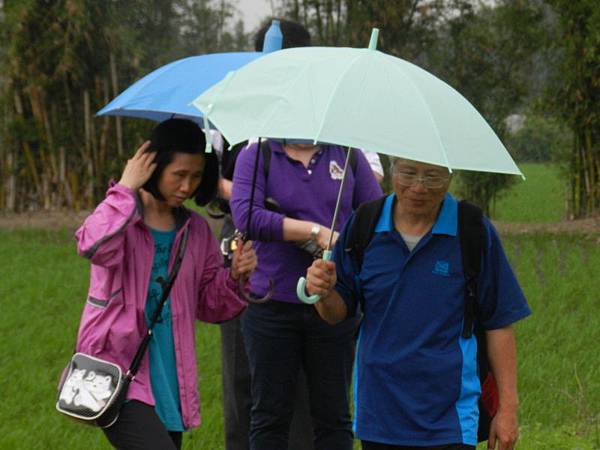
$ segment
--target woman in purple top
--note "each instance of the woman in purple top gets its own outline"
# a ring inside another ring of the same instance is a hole
[[[320,319],[313,306],[300,303],[295,294],[296,283],[312,262],[312,256],[294,243],[313,239],[322,248],[326,248],[336,201],[347,153],[339,146],[298,144],[287,142],[268,141],[262,144],[271,146],[268,176],[264,176],[263,161],[260,157],[250,227],[246,230],[257,144],[250,145],[240,153],[235,168],[231,206],[234,223],[254,241],[259,264],[251,279],[251,292],[260,298],[267,293],[270,278],[274,281],[273,300],[264,304],[251,304],[242,318],[242,328],[251,371],[252,410],[251,415],[250,446],[252,450],[280,450],[286,448],[292,415],[296,380],[301,366],[306,373],[314,425],[316,450],[351,450],[353,439],[348,404],[348,394],[352,368],[354,347],[353,340],[357,324],[356,319],[349,319],[332,327]],[[363,202],[380,197],[382,192],[363,153],[356,151],[356,167],[348,172],[333,241],[353,210]],[[269,197],[280,207],[277,211],[266,209],[265,202]]]

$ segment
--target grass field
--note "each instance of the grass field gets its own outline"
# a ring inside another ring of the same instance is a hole
[[[600,450],[600,359],[597,347],[600,340],[599,313],[600,299],[597,269],[600,265],[600,246],[592,238],[581,235],[524,234],[503,237],[505,247],[535,315],[517,326],[521,407],[521,439],[517,448],[523,450]],[[0,335],[3,341],[0,347],[0,400],[0,449],[110,449],[100,431],[69,421],[54,410],[55,387],[60,373],[70,355],[86,293],[89,272],[87,262],[75,255],[72,231],[54,231],[32,230],[0,231],[0,296],[1,302]],[[217,450],[223,448],[221,401],[219,331],[215,325],[198,324],[198,361],[200,372],[203,425],[185,436],[184,449]],[[530,204],[546,207],[538,200]],[[507,210],[518,208],[506,206]]]
[[[527,180],[518,179],[515,184],[500,197],[493,208],[493,219],[508,222],[535,223],[549,223],[562,220],[565,216],[565,198],[566,186],[559,176],[558,168],[544,164],[522,163],[519,166]]]

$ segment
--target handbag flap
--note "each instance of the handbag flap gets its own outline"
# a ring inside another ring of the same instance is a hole
[[[122,370],[118,365],[81,353],[75,353],[70,361],[66,375],[62,384],[59,389],[56,407],[62,413],[87,421],[95,420],[107,409],[116,398],[122,383]]]

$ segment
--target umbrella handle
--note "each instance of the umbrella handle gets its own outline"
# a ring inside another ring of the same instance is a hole
[[[245,274],[240,274],[238,281],[238,290],[240,294],[247,302],[251,303],[260,304],[265,303],[271,299],[274,289],[274,283],[272,279],[269,279],[269,287],[267,293],[264,297],[260,298],[254,297],[247,292],[245,288],[246,283],[248,278]],[[247,241],[247,237],[244,232],[243,234],[237,229],[234,234],[234,239],[240,238],[243,243]]]
[[[250,303],[259,304],[265,303],[271,299],[273,293],[274,283],[272,279],[269,279],[269,287],[267,293],[264,297],[260,298],[254,297],[245,290],[245,285],[248,278],[244,275],[240,275],[238,281],[238,285],[239,291],[245,300]]]
[[[320,296],[316,294],[309,296],[307,295],[305,290],[307,281],[305,277],[302,277],[298,280],[296,293],[298,297],[303,303],[308,304],[315,304],[320,300]],[[323,253],[323,260],[327,261],[331,260],[332,254],[331,250],[325,250]]]

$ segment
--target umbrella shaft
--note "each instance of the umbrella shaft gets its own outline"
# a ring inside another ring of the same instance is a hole
[[[248,209],[248,214],[245,233],[246,240],[251,240],[250,234],[251,220],[254,201],[256,188],[256,184],[258,169],[259,159],[261,151],[262,139],[259,137],[254,165],[251,190],[250,201]]]
[[[326,250],[331,250],[334,232],[335,226],[337,219],[342,197],[343,190],[346,178],[348,168],[351,154],[352,150],[353,151],[351,147],[348,147],[346,159],[344,166],[340,187],[338,193],[334,214],[332,222],[330,229],[330,235]]]

